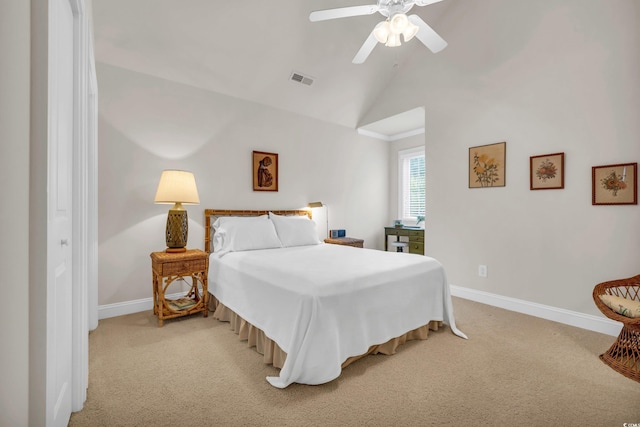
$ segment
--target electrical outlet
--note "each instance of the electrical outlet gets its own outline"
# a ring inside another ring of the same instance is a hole
[[[488,275],[488,269],[486,265],[479,265],[478,268],[478,276],[486,278]]]

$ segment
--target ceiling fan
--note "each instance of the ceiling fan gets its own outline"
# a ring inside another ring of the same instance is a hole
[[[312,12],[309,17],[310,21],[314,22],[347,17],[369,15],[379,12],[388,19],[377,24],[353,59],[352,63],[361,64],[366,60],[378,42],[390,47],[401,46],[400,35],[402,35],[405,42],[411,40],[414,36],[435,54],[447,46],[447,42],[417,15],[405,15],[414,5],[425,6],[436,3],[443,0],[378,0],[377,4],[347,7],[316,11]]]

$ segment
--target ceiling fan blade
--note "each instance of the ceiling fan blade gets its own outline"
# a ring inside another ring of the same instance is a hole
[[[377,3],[376,5],[370,5],[356,6],[324,10],[311,12],[309,17],[310,21],[314,22],[332,19],[373,14],[379,10]]]
[[[352,61],[352,63],[357,64],[362,64],[368,57],[375,47],[378,41],[375,37],[374,33],[375,29],[382,25],[385,21],[378,23],[374,29],[370,34],[363,44],[360,49],[355,56]]]
[[[447,46],[447,42],[439,35],[427,24],[417,15],[412,15],[408,17],[411,22],[419,27],[419,29],[415,37],[419,39],[422,43],[434,53],[437,53],[442,50]]]
[[[418,6],[427,6],[441,1],[443,0],[414,0],[413,3]]]

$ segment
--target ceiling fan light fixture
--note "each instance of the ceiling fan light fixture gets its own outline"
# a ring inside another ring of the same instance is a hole
[[[386,43],[389,35],[390,34],[389,23],[387,19],[386,21],[384,21],[378,25],[376,27],[373,31],[373,33],[376,39],[379,43]]]
[[[435,54],[447,46],[447,42],[416,14],[406,15],[415,6],[428,6],[443,0],[376,0],[375,4],[371,4],[359,6],[350,6],[311,12],[309,18],[312,22],[366,15],[371,15],[378,12],[386,19],[377,23],[364,42],[353,59],[353,64],[362,64],[380,42],[388,47],[395,47],[400,46],[402,41],[407,42],[415,37],[425,46]]]

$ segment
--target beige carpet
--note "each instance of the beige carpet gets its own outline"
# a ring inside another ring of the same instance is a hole
[[[453,335],[447,327],[431,334],[428,340],[408,343],[394,356],[369,356],[347,367],[338,379],[320,386],[293,385],[281,390],[268,385],[264,377],[277,374],[277,370],[262,363],[261,356],[241,342],[225,323],[199,315],[168,321],[160,329],[151,311],[102,320],[90,336],[90,367],[88,397],[83,410],[72,415],[69,426],[435,426],[622,426],[626,423],[640,423],[640,384],[618,374],[597,358],[616,338],[460,299],[453,298],[458,327],[470,337],[464,340]]]

